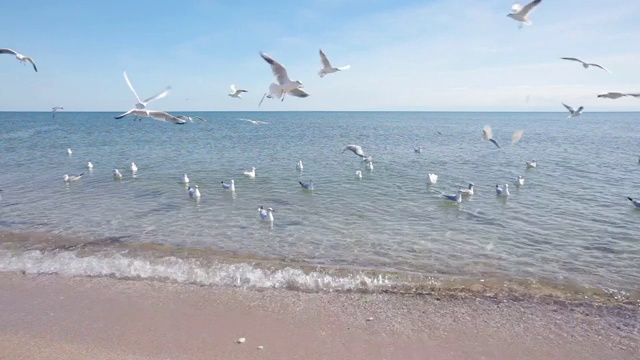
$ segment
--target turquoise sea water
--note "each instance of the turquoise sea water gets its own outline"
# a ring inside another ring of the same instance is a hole
[[[307,112],[240,112],[184,113],[209,119],[181,126],[145,119],[140,122],[113,119],[114,113],[59,113],[54,120],[49,113],[0,113],[0,233],[0,270],[124,277],[159,278],[205,284],[256,287],[290,287],[314,290],[339,290],[383,288],[421,283],[436,287],[455,280],[460,287],[481,282],[502,288],[506,284],[527,284],[528,290],[539,287],[568,293],[599,292],[617,299],[637,300],[640,289],[640,214],[625,197],[640,197],[638,113],[586,113],[581,117],[567,120],[564,113]],[[470,182],[476,183],[476,194],[457,205],[447,203],[436,191],[452,194]],[[346,144],[360,144],[374,159],[374,170],[370,172],[353,152],[340,153]],[[203,193],[199,203],[190,198],[180,179],[185,172]],[[258,205],[275,208],[273,226],[259,222]],[[481,138],[483,125],[491,125],[500,149]],[[511,195],[506,199],[495,196],[495,184],[510,184]],[[63,174],[85,173],[81,181],[65,184]],[[235,180],[235,195],[222,190],[220,181]],[[304,191],[297,182],[314,179],[315,191]],[[511,145],[511,134],[517,130],[525,131],[521,142]],[[427,187],[427,173],[438,173],[438,183]],[[257,169],[255,180],[242,176],[252,166]],[[114,182],[111,170],[119,168],[124,179]],[[525,160],[538,159],[538,168],[526,169]],[[133,160],[139,168],[134,178],[128,168]],[[518,174],[526,177],[524,187],[515,186]],[[269,124],[255,125],[239,119],[262,120]],[[304,171],[296,171],[296,161],[304,160]],[[84,166],[91,159],[95,167],[90,173]],[[362,170],[363,180],[355,179],[355,170]],[[413,150],[422,145],[422,154]]]

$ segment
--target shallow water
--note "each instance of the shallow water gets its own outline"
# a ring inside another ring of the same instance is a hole
[[[640,197],[640,168],[636,150],[640,136],[636,129],[636,113],[587,113],[578,119],[565,119],[564,113],[272,112],[238,113],[186,113],[210,120],[179,126],[146,119],[141,122],[113,119],[114,113],[60,113],[52,120],[49,113],[0,113],[0,190],[0,231],[7,233],[0,247],[0,270],[124,276],[167,277],[180,281],[272,287],[277,276],[286,284],[310,273],[299,269],[318,267],[311,288],[342,288],[335,284],[349,280],[355,286],[367,281],[386,286],[401,278],[405,283],[417,278],[437,282],[451,279],[540,283],[559,289],[594,289],[636,298],[640,287],[640,238],[637,225],[640,214],[625,197]],[[476,194],[457,205],[446,203],[436,191],[453,193],[470,182],[476,183]],[[359,144],[374,157],[374,171],[366,170],[360,158],[349,152],[340,154],[345,144]],[[68,246],[39,248],[33,243],[53,241],[57,244],[98,240],[99,245],[78,249]],[[184,172],[203,194],[199,203],[192,200],[179,180]],[[273,227],[259,222],[258,205],[275,208]],[[481,138],[483,125],[490,124],[501,149]],[[496,197],[494,186],[508,183],[512,194],[507,200]],[[274,263],[292,273],[264,272],[263,262]],[[236,193],[223,192],[219,181],[235,179]],[[79,182],[64,184],[62,175],[86,173]],[[296,181],[314,179],[315,191],[304,191]],[[524,129],[523,140],[512,146],[511,133]],[[427,172],[439,174],[438,184],[426,186]],[[256,166],[256,179],[245,178],[241,172]],[[110,171],[118,167],[125,177],[115,182]],[[538,169],[526,169],[525,160],[538,159]],[[132,160],[140,167],[134,179],[129,169]],[[269,122],[262,126],[239,120],[244,118]],[[519,188],[515,184],[518,175],[525,175],[525,185]],[[305,169],[300,173],[294,165],[302,158]],[[90,173],[84,166],[90,159],[96,168]],[[27,246],[18,234],[32,234]],[[355,170],[363,170],[363,180],[355,179]],[[187,260],[179,255],[192,248]],[[416,146],[423,146],[423,153],[414,153]],[[156,244],[146,248],[136,244]]]

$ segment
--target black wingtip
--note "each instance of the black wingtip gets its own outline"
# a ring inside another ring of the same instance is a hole
[[[633,201],[633,199],[629,197],[628,196],[628,200]]]
[[[497,148],[500,148],[499,144],[493,139],[490,139],[491,142],[494,143]]]

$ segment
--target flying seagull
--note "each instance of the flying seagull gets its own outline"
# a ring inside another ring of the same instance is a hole
[[[275,97],[280,98],[282,102],[284,99],[284,95],[288,93],[293,96],[304,98],[310,96],[302,90],[303,84],[298,80],[292,81],[288,76],[286,68],[266,53],[260,51],[260,56],[271,66],[272,72],[279,84],[272,83],[269,88],[269,92],[264,94],[260,104],[261,104],[265,97],[271,98]]]
[[[231,84],[230,87],[231,92],[228,95],[228,96],[236,98],[242,98],[242,93],[249,92],[246,90],[240,89],[236,89],[235,85]]]
[[[499,144],[492,138],[492,130],[490,126],[486,125],[483,129],[483,138],[490,141],[498,148],[500,148]]]
[[[188,121],[192,123],[195,121],[193,120],[199,120],[203,122],[207,122],[206,119],[203,118],[198,116],[191,117],[183,115],[177,115],[176,118]]]
[[[55,118],[55,115],[58,110],[61,110],[65,108],[61,106],[57,106],[52,108],[52,117]]]
[[[524,6],[518,3],[513,4],[511,13],[507,15],[513,19],[520,22],[519,26],[521,29],[523,24],[530,25],[533,23],[528,19],[528,15],[536,6],[540,4],[542,0],[535,0]]]
[[[318,74],[321,78],[328,74],[334,73],[336,72],[345,70],[350,69],[350,65],[346,65],[341,67],[332,67],[331,64],[322,50],[320,48],[319,52],[322,68],[319,72]]]
[[[570,106],[566,104],[562,103],[562,104],[570,113],[570,114],[567,118],[577,117],[581,115],[584,108],[583,106],[580,106],[577,110]]]
[[[604,67],[598,64],[592,63],[588,63],[576,58],[570,57],[563,57],[560,59],[571,61],[575,61],[581,63],[585,69],[588,69],[590,65],[591,66],[599,68],[608,72],[611,73],[611,71],[610,71]]]
[[[139,109],[132,109],[124,113],[115,117],[115,119],[120,119],[132,114],[139,117],[149,117],[159,121],[168,122],[172,122],[181,125],[186,123],[187,121],[183,119],[176,117],[165,112],[153,110]]]
[[[31,63],[35,71],[38,72],[36,65],[32,58],[26,56],[15,51],[11,49],[5,48],[0,48],[0,54],[11,54],[15,56],[17,60],[24,64],[24,63],[28,62]]]
[[[628,93],[612,92],[608,92],[606,93],[597,95],[598,98],[603,98],[616,99],[627,96],[638,97],[640,97],[640,93]]]
[[[168,85],[163,91],[151,97],[141,101],[138,95],[132,85],[127,75],[126,71],[124,71],[123,74],[126,82],[131,91],[132,91],[138,102],[134,105],[136,109],[145,109],[149,103],[155,100],[160,99],[166,97],[171,89]]]
[[[348,150],[352,151],[355,154],[359,156],[364,159],[366,157],[361,146],[357,145],[347,145],[342,151],[341,153],[343,153]]]
[[[514,144],[520,141],[523,135],[523,130],[518,130],[512,134],[512,144]]]

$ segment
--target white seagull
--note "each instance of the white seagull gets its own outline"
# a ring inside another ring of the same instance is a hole
[[[345,70],[350,69],[350,65],[346,65],[341,67],[332,67],[332,66],[323,51],[320,48],[319,52],[322,68],[319,72],[318,74],[321,78],[328,74],[334,73],[336,72]]]
[[[508,187],[508,184],[506,184],[505,183],[504,188],[502,188],[498,185],[496,185],[496,194],[499,196],[508,196],[510,195]]]
[[[221,183],[223,190],[235,191],[235,184],[233,179],[229,181],[231,182],[230,183],[226,183],[223,181],[221,181]]]
[[[640,201],[632,199],[631,197],[628,197],[628,201],[629,199],[635,207],[640,208]]]
[[[130,170],[134,173],[135,173],[139,170],[138,169],[137,165],[133,162],[131,162]]]
[[[251,168],[253,169],[246,171],[244,171],[243,174],[251,178],[255,178],[256,174],[256,168],[254,167]]]
[[[461,192],[462,190],[462,195],[474,195],[474,187],[475,187],[474,183],[469,183],[468,188],[466,189],[460,189]]]
[[[234,98],[242,98],[242,93],[249,92],[246,90],[240,89],[236,89],[235,85],[233,83],[230,87],[231,92],[227,95]]]
[[[119,171],[118,169],[114,169],[112,173],[113,173],[113,176],[115,180],[119,180],[122,179],[122,175]]]
[[[355,173],[356,179],[360,179],[358,180],[362,179],[362,172],[359,170],[358,169]]]
[[[132,91],[138,102],[134,105],[136,109],[145,109],[149,103],[155,100],[160,99],[166,97],[171,89],[171,86],[167,86],[163,91],[153,96],[142,101],[139,97],[132,85],[127,75],[126,71],[124,71],[123,74],[126,82],[131,91]]]
[[[636,97],[640,97],[640,93],[629,93],[611,92],[601,94],[597,95],[598,98],[602,98],[617,99],[623,97],[629,96]]]
[[[58,110],[62,110],[65,108],[61,106],[54,106],[56,107],[52,107],[52,117],[55,118],[55,115]]]
[[[588,63],[576,58],[570,57],[562,57],[561,59],[565,60],[578,62],[582,64],[585,69],[588,69],[590,65],[591,66],[599,68],[608,72],[611,73],[611,71],[610,71],[604,67],[598,64],[592,63]]]
[[[24,63],[28,62],[31,63],[36,73],[38,71],[35,63],[32,58],[26,56],[15,51],[11,49],[5,48],[0,48],[0,54],[10,54],[15,56],[17,60],[24,64]]]
[[[270,56],[267,53],[261,52],[260,55],[271,67],[273,74],[276,78],[278,84],[272,83],[269,88],[269,92],[264,95],[260,103],[260,105],[266,96],[271,98],[275,97],[280,98],[283,102],[285,93],[297,97],[304,98],[310,96],[302,90],[303,84],[297,80],[293,81],[289,78],[285,67]]]
[[[195,185],[195,187],[189,187],[188,189],[188,193],[191,198],[193,198],[197,199],[201,196],[198,185]]]
[[[302,160],[299,160],[296,165],[297,170],[303,171],[302,170],[304,169],[303,162]]]
[[[461,203],[462,201],[462,197],[463,189],[459,189],[456,194],[452,195],[448,195],[443,193],[441,193],[442,197],[443,197],[448,200],[457,203]]]
[[[567,118],[577,117],[581,115],[584,108],[583,106],[580,106],[577,110],[570,106],[566,104],[562,103],[562,104],[570,113],[568,117]]]
[[[414,152],[417,153],[422,153],[423,149],[422,147],[416,147],[418,148],[414,148]]]
[[[366,163],[366,168],[370,171],[372,171],[374,169],[373,162],[371,161]]]
[[[70,157],[73,153],[72,150],[69,148],[67,148],[67,153]]]
[[[81,173],[77,175],[69,176],[68,174],[64,174],[63,178],[65,182],[72,182],[80,180],[83,175],[83,173]]]
[[[187,120],[176,117],[168,113],[161,111],[141,109],[132,109],[124,113],[115,117],[115,119],[121,119],[127,116],[132,114],[138,117],[149,117],[159,121],[168,122],[172,122],[172,123],[181,125],[186,123]]]
[[[260,206],[258,209],[261,220],[265,222],[272,222],[274,221],[273,210],[272,208],[268,208],[266,211],[263,207],[264,206]]]
[[[519,175],[517,179],[517,182],[518,186],[523,186],[525,181],[525,180],[524,176],[520,175]]]
[[[182,176],[181,183],[188,184],[190,180],[189,179],[186,173]]]
[[[299,184],[306,190],[314,191],[314,185],[313,180],[308,181],[310,182],[305,183],[301,181],[299,181]]]
[[[431,184],[436,184],[438,179],[438,175],[431,173],[429,173],[428,176],[428,183]]]
[[[94,166],[93,165],[91,161],[89,161],[86,166],[89,170],[92,170]]]
[[[542,0],[535,0],[524,6],[518,3],[513,4],[511,13],[506,16],[510,17],[519,22],[519,26],[521,29],[523,24],[532,25],[532,21],[528,20],[528,15],[536,6],[540,4]]]
[[[489,140],[491,142],[498,148],[500,148],[499,144],[492,138],[492,130],[490,126],[488,125],[486,125],[483,129],[483,137],[485,140]]]
[[[352,151],[355,154],[359,156],[364,159],[366,157],[361,146],[351,144],[353,145],[348,145],[343,149],[341,153],[343,153],[348,150]]]
[[[533,159],[535,160],[527,161],[526,162],[526,167],[529,168],[536,168],[537,166],[537,160]]]

